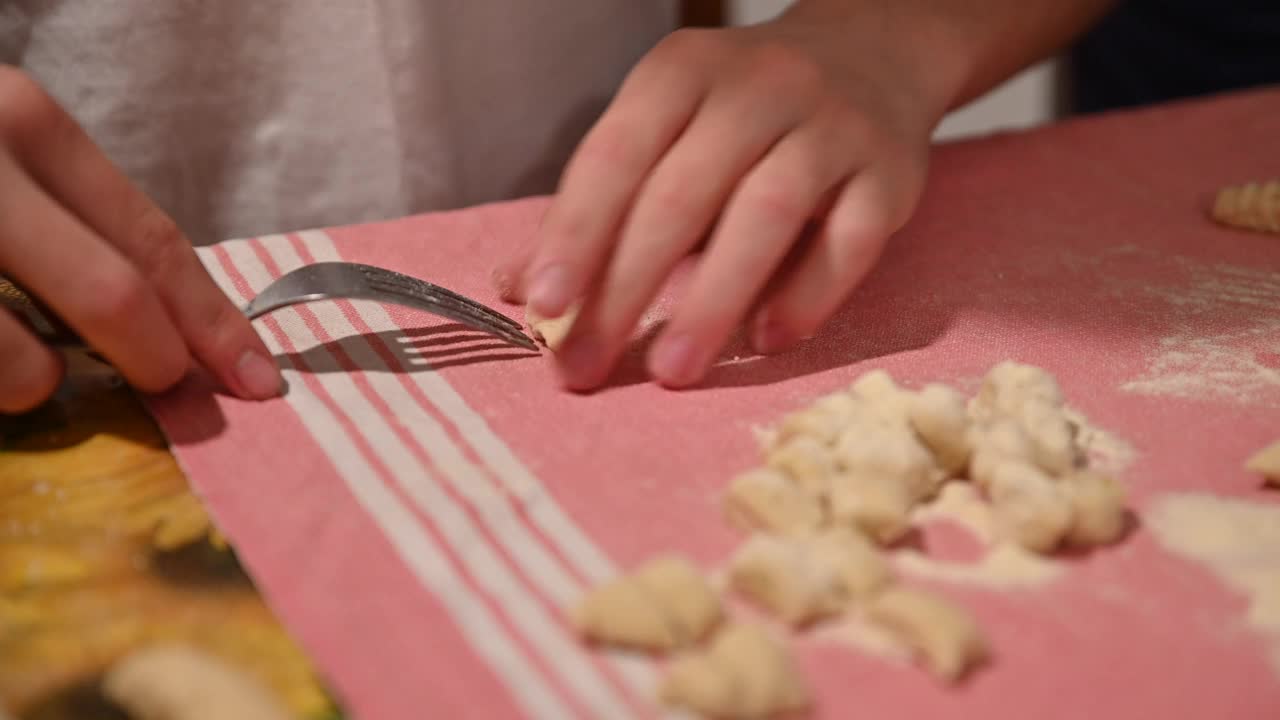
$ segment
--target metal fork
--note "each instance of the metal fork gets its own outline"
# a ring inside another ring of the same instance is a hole
[[[282,276],[270,284],[240,310],[249,318],[253,319],[286,306],[328,299],[365,299],[422,310],[454,321],[497,337],[513,345],[536,351],[538,346],[524,332],[518,322],[476,301],[449,290],[404,274],[369,265],[344,262],[324,262],[304,266]],[[0,304],[36,309],[51,323],[57,320],[45,308],[11,282],[0,277]],[[81,340],[64,327],[55,327],[52,334],[46,331],[42,333],[58,344],[84,344]]]

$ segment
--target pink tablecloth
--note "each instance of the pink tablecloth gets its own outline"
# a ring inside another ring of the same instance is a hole
[[[292,390],[284,400],[256,405],[221,397],[195,381],[153,403],[180,460],[275,607],[360,718],[628,717],[649,715],[656,668],[644,660],[592,653],[576,642],[557,610],[590,584],[661,549],[680,548],[710,567],[721,562],[738,539],[719,519],[718,494],[731,474],[756,462],[751,429],[873,367],[884,367],[909,383],[936,380],[970,383],[994,363],[1010,357],[1050,368],[1076,406],[1137,448],[1138,458],[1123,475],[1139,511],[1163,493],[1195,489],[1275,503],[1241,467],[1242,457],[1280,433],[1280,239],[1220,229],[1206,220],[1205,207],[1218,185],[1280,175],[1280,92],[1271,91],[1078,122],[1028,134],[1000,136],[939,149],[920,214],[894,242],[878,270],[824,335],[794,354],[766,361],[733,346],[703,389],[673,394],[645,382],[637,353],[606,392],[580,397],[557,392],[542,359],[431,317],[364,303],[323,303],[280,311],[259,324],[284,367]],[[1280,672],[1268,663],[1266,639],[1243,626],[1244,601],[1207,571],[1166,553],[1141,528],[1122,547],[1070,560],[1063,578],[1035,590],[945,589],[979,616],[995,646],[994,664],[957,689],[945,689],[922,672],[815,640],[799,644],[824,717],[1141,718],[1280,718]],[[202,252],[219,283],[238,300],[300,264],[337,258],[386,265],[496,304],[486,278],[494,262],[531,237],[546,203],[537,199],[385,223],[228,242]],[[944,554],[952,537],[929,544]]]

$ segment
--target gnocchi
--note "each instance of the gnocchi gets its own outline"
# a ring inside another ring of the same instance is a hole
[[[975,619],[964,609],[934,594],[914,589],[895,587],[881,594],[867,609],[867,619],[886,630],[911,648],[934,675],[948,681],[955,681],[988,656],[987,643]]]
[[[766,718],[782,713],[802,710],[811,704],[810,693],[799,671],[784,645],[759,624],[735,623],[718,632],[707,650],[679,657],[671,663],[661,687],[660,696],[667,704],[686,708],[706,716],[731,719]]]
[[[571,619],[581,635],[590,640],[616,646],[652,651],[665,651],[695,643],[719,623],[722,617],[722,607],[719,597],[692,563],[678,556],[662,555],[648,561],[632,573],[603,584],[589,593],[573,611]]]

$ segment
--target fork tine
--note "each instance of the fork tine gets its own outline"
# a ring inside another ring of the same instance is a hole
[[[535,351],[539,348],[523,331],[519,325],[495,312],[473,301],[455,299],[456,293],[436,293],[426,288],[434,286],[422,282],[423,287],[410,283],[398,282],[381,277],[377,274],[364,271],[367,286],[384,300],[412,306],[443,316],[478,330],[487,332],[520,347]],[[497,318],[504,318],[508,322],[500,322]]]
[[[523,332],[523,326],[515,320],[477,301],[443,287],[413,277],[375,266],[361,265],[360,269],[368,281],[400,288],[412,293],[446,298],[477,312],[494,321]]]

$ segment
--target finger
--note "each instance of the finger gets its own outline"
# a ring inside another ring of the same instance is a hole
[[[32,410],[49,397],[57,388],[62,372],[62,363],[59,355],[45,346],[11,313],[0,310],[0,413],[15,414]]]
[[[243,397],[264,398],[278,395],[283,382],[270,353],[247,319],[219,289],[199,261],[189,241],[173,221],[121,174],[71,117],[31,81],[15,80],[13,73],[0,74],[0,89],[9,95],[8,99],[29,109],[2,128],[19,154],[21,164],[55,199],[122,254],[154,290],[183,340],[197,359],[227,387]]]
[[[191,362],[182,339],[156,294],[124,257],[59,205],[26,177],[7,156],[0,156],[0,268],[44,302],[91,345],[109,359],[134,387],[150,392],[160,391],[176,383],[186,372]]]
[[[650,373],[663,384],[676,387],[692,384],[702,377],[734,330],[741,324],[752,304],[826,198],[851,173],[856,150],[846,143],[842,153],[841,132],[835,121],[820,120],[802,126],[782,140],[738,186],[681,303],[649,356]]]
[[[534,248],[520,248],[509,258],[503,260],[493,270],[491,276],[491,282],[501,298],[506,302],[523,304],[527,298],[526,285],[524,281],[525,274],[534,252]]]
[[[752,323],[751,340],[756,351],[767,354],[778,352],[816,333],[872,268],[879,257],[887,239],[906,219],[918,190],[906,184],[897,184],[870,170],[858,174],[842,191],[812,245],[791,270],[766,297]]]
[[[703,73],[691,72],[686,57],[697,54],[697,49],[684,48],[693,43],[675,41],[691,35],[678,33],[639,63],[625,81],[613,103],[575,151],[540,233],[539,245],[525,275],[529,307],[545,317],[558,317],[579,297],[608,258],[617,231],[642,181],[686,126],[707,91]]]
[[[786,102],[798,88],[784,87],[787,74],[771,75],[770,69],[747,72],[739,83],[727,86],[710,97],[688,128],[654,170],[642,188],[596,292],[590,297],[561,354],[563,376],[570,389],[588,389],[601,383],[624,349],[641,314],[674,268],[700,240],[743,176],[810,111],[802,94]]]

